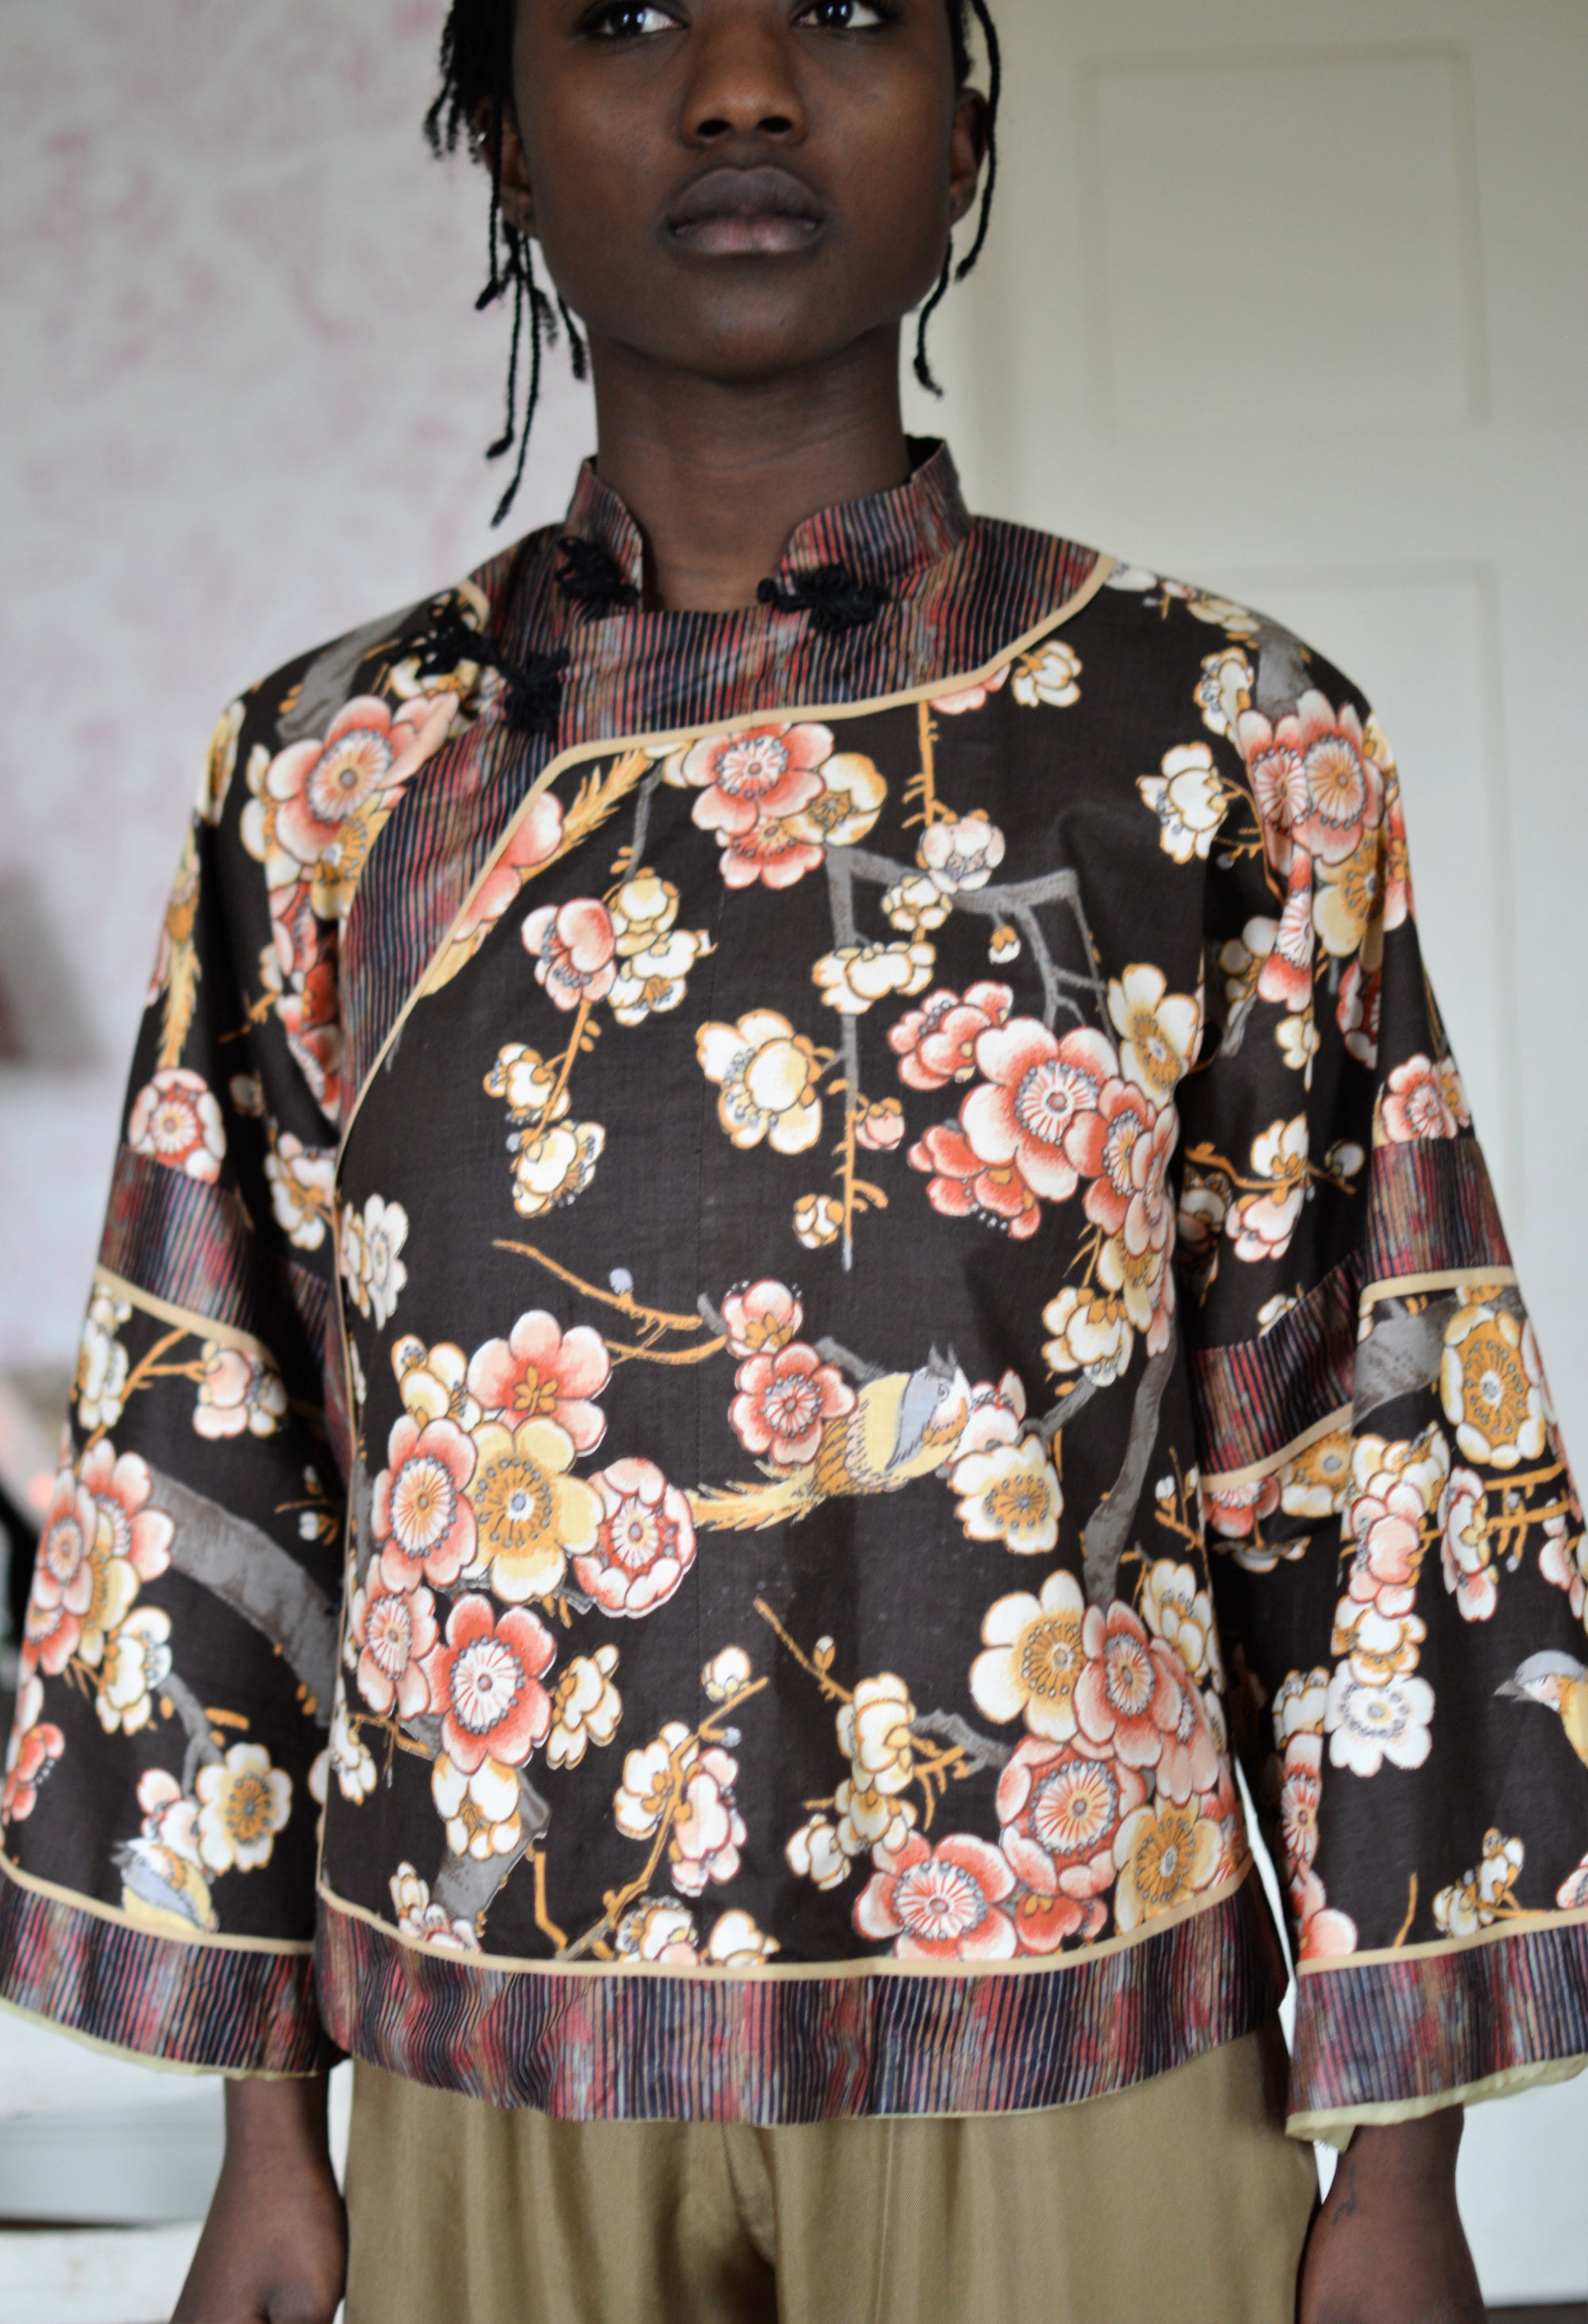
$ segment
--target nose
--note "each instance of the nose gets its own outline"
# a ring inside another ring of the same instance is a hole
[[[780,5],[769,7],[764,0],[724,0],[698,19],[692,71],[686,94],[682,125],[686,142],[708,147],[768,138],[793,144],[806,134],[806,111],[792,32]]]

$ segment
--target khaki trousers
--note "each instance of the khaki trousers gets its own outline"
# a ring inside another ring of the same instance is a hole
[[[1010,2115],[852,2119],[771,2129],[689,2121],[573,2123],[429,2089],[361,2064],[356,2068],[347,2185],[350,2243],[346,2324],[1293,2324],[1298,2264],[1317,2189],[1312,2152],[1282,2133],[1283,2042],[1275,2024],[1141,2085],[1076,2105]]]

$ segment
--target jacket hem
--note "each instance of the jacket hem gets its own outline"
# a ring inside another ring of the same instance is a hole
[[[319,2000],[332,2038],[355,2058],[429,2086],[571,2119],[703,2119],[773,2126],[860,2116],[998,2113],[1072,2103],[1144,2080],[1258,2027],[1276,2009],[1287,1982],[1279,1942],[1257,1883],[1250,1880],[1205,1911],[1099,1960],[1068,1954],[1016,1978],[980,1973],[706,1980],[638,1976],[616,1963],[604,1975],[521,1974],[401,1942],[370,1922],[321,1901],[317,1956]]]
[[[325,2071],[337,2059],[320,2024],[314,1994],[312,1958],[301,1948],[285,1951],[183,1941],[133,1927],[16,1880],[0,1860],[0,2002],[103,2048],[152,2064],[264,2077],[299,2077]]]
[[[1340,2117],[1343,2128],[1362,2121],[1399,2119],[1479,2095],[1517,2070],[1564,2066],[1588,2054],[1588,1923],[1518,1931],[1493,1943],[1406,1960],[1353,1966],[1349,1959],[1299,1978],[1289,2126],[1300,2135],[1328,2136],[1328,2131],[1297,2128],[1319,2117]]]

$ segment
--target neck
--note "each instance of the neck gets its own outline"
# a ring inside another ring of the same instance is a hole
[[[909,458],[899,397],[899,331],[894,327],[871,335],[822,364],[754,383],[724,383],[679,373],[613,343],[591,340],[597,414],[597,471],[634,516],[645,541],[648,600],[667,608],[726,611],[753,604],[760,581],[775,572],[798,524],[824,507],[893,488],[909,480]]]

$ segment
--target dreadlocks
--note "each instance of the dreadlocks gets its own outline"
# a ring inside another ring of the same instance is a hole
[[[517,452],[511,479],[494,512],[493,524],[503,521],[513,503],[524,470],[532,420],[540,397],[544,349],[566,328],[575,378],[587,374],[586,346],[564,300],[549,296],[536,279],[531,242],[503,214],[500,194],[503,125],[512,104],[513,0],[452,0],[439,48],[441,86],[423,121],[426,137],[437,156],[456,152],[461,138],[486,165],[491,181],[487,236],[487,278],[475,303],[480,310],[512,292],[512,321],[503,429],[486,454],[493,460]],[[969,32],[973,17],[985,50],[988,75],[985,161],[975,229],[969,252],[956,263],[951,237],[941,274],[920,310],[913,365],[916,377],[931,393],[941,394],[927,354],[929,324],[954,281],[966,278],[985,247],[997,171],[996,127],[1002,90],[1001,50],[988,0],[947,0],[956,87],[964,88],[972,70]]]

